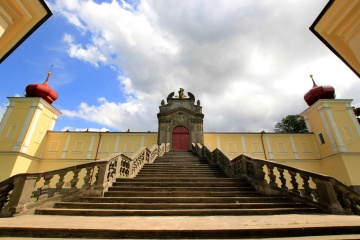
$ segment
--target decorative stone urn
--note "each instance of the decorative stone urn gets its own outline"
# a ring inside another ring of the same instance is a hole
[[[171,150],[191,150],[191,143],[199,143],[203,144],[203,124],[204,114],[202,114],[202,109],[199,99],[195,105],[195,97],[192,93],[188,92],[188,96],[184,95],[184,89],[180,88],[179,94],[175,96],[174,92],[170,93],[167,98],[167,104],[163,99],[161,102],[160,111],[157,115],[158,119],[158,144],[165,143],[171,143]]]

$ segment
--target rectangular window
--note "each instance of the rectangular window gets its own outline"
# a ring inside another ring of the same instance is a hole
[[[227,142],[227,152],[230,153],[236,153],[237,152],[236,149],[236,144],[233,142]]]
[[[52,141],[50,144],[50,146],[48,152],[53,153],[54,153],[58,152],[59,142],[60,141]]]
[[[277,144],[277,149],[279,154],[287,154],[287,151],[286,146],[284,142],[279,142],[275,143]]]
[[[42,135],[43,135],[42,131],[38,131],[37,135],[36,136],[34,141],[35,143],[40,144],[40,143],[42,139]]]
[[[307,142],[301,142],[302,152],[305,153],[312,153],[312,151],[309,143]]]
[[[348,127],[344,127],[343,130],[344,128],[344,132],[347,139],[352,140],[354,139],[353,135],[350,128]]]
[[[322,133],[320,133],[318,134],[319,138],[321,144],[325,144],[325,141]]]
[[[252,142],[252,148],[253,154],[262,154],[261,146],[259,142]]]
[[[16,132],[17,128],[17,126],[13,125],[12,124],[9,128],[8,132],[7,133],[6,138],[13,138]]]
[[[82,141],[76,141],[75,144],[73,152],[76,153],[82,153],[84,142]]]
[[[134,142],[126,142],[125,145],[124,153],[133,153],[134,151]]]

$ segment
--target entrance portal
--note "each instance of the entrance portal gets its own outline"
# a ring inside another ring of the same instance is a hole
[[[189,131],[186,127],[182,126],[178,126],[174,128],[172,134],[172,149],[175,150],[189,150]]]

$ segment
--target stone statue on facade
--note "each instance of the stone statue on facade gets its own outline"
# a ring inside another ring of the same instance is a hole
[[[183,88],[179,88],[181,89],[177,92],[179,93],[178,98],[187,98],[184,94],[184,89]]]

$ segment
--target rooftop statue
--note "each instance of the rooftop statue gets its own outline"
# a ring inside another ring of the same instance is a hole
[[[180,88],[179,92],[178,90],[178,95],[175,95],[174,92],[172,92],[167,96],[167,100],[175,98],[176,100],[176,98],[181,99],[191,99],[195,100],[195,96],[190,92],[188,92],[188,96],[187,97],[184,93],[184,89],[182,88]]]
[[[182,98],[187,98],[186,94],[185,96],[184,93],[184,89],[182,88],[180,88],[179,92],[178,90],[179,95],[175,97]]]

